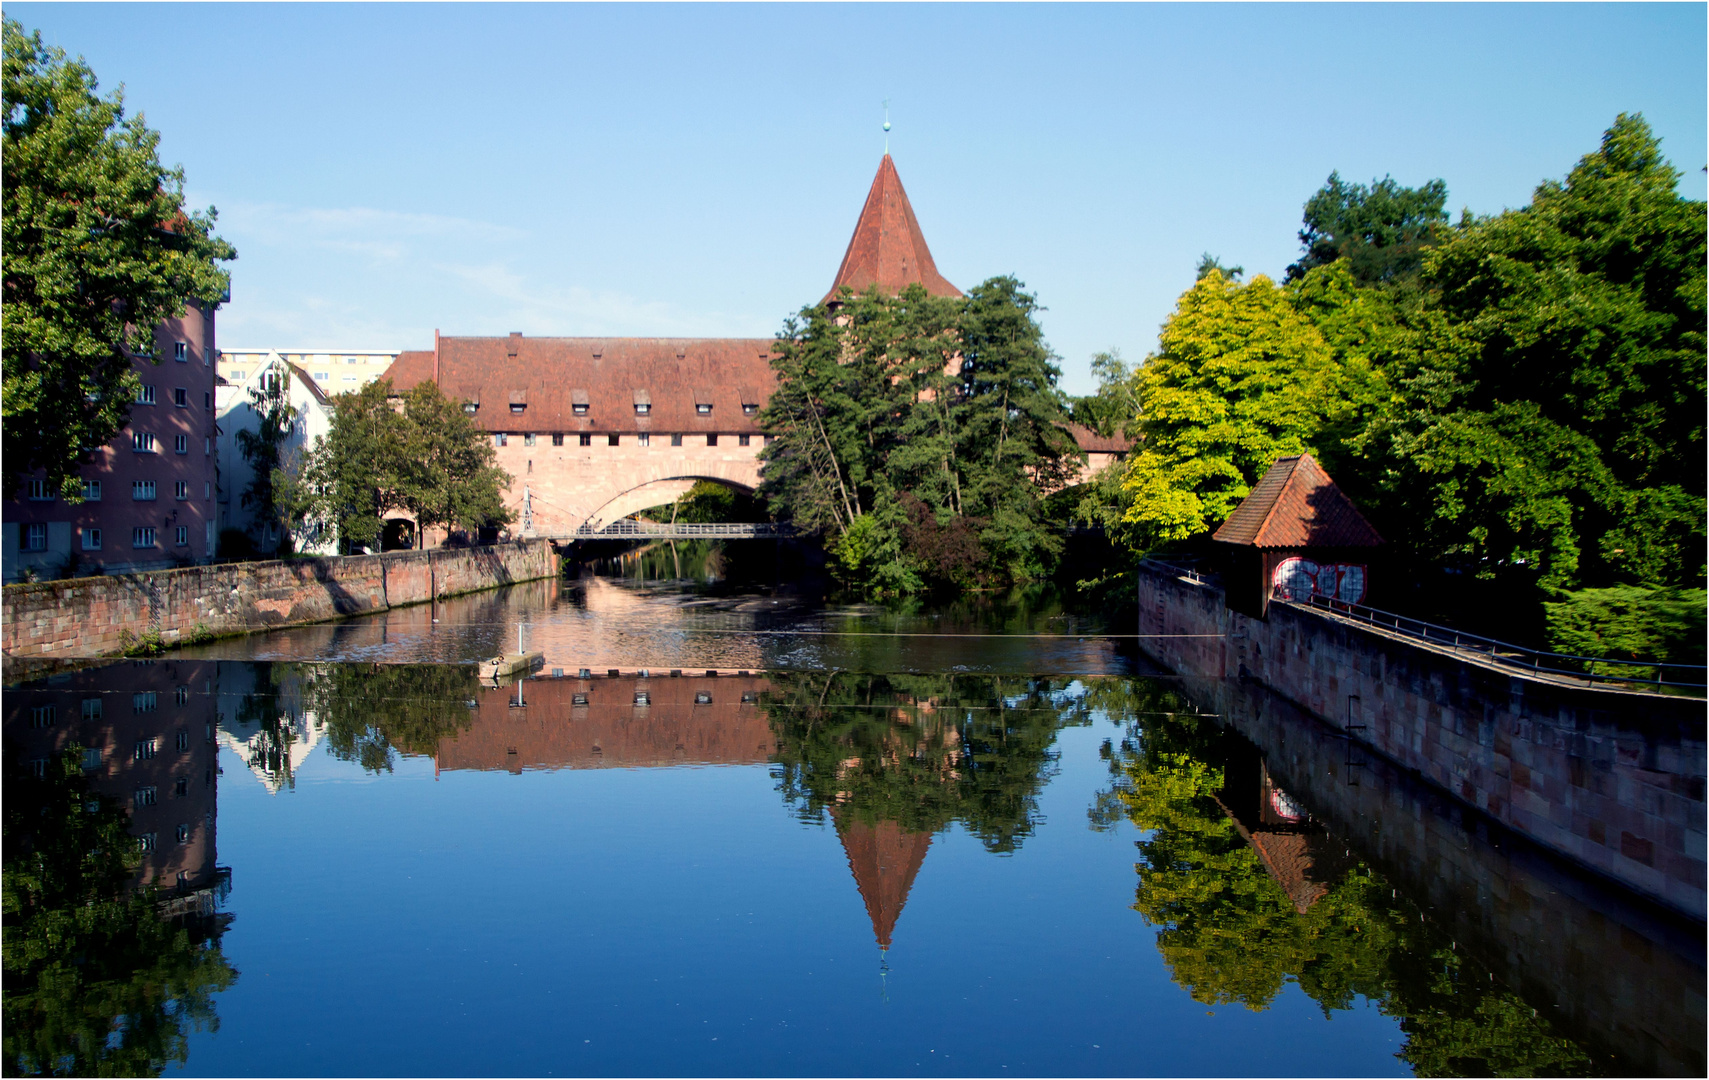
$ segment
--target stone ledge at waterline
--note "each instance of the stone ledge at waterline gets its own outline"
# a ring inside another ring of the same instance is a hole
[[[393,552],[380,555],[312,558],[192,567],[182,569],[5,586],[0,650],[9,657],[114,655],[122,651],[124,634],[140,637],[153,630],[168,645],[197,632],[222,636],[372,613],[449,596],[556,575],[558,559],[549,541],[530,540],[475,548]]]
[[[1500,824],[1699,921],[1706,911],[1706,705],[1703,699],[1630,692],[1531,677],[1447,654],[1294,605],[1272,604],[1265,620],[1228,610],[1223,592],[1145,564],[1139,569],[1139,633],[1165,635],[1142,642],[1158,660],[1181,675],[1217,679],[1248,676]]]

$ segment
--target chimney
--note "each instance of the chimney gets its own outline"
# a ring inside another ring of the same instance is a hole
[[[510,332],[507,344],[507,357],[513,359],[518,356],[520,343],[522,336],[521,332]]]

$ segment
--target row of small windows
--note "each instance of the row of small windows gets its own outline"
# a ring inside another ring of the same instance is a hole
[[[152,480],[137,480],[132,482],[132,501],[155,501],[157,497],[157,482]],[[45,480],[28,480],[27,496],[30,501],[53,501],[54,497]],[[82,495],[85,502],[103,502],[103,483],[99,480],[84,480]],[[174,486],[174,497],[179,500],[191,499],[191,490],[189,481],[175,481]],[[204,481],[204,498],[213,498],[212,481]]]
[[[58,707],[53,703],[31,706],[31,728],[45,728],[54,725]],[[132,693],[132,709],[134,714],[148,714],[158,711],[158,694],[154,690]],[[83,722],[100,722],[103,718],[103,698],[84,698],[80,704],[80,716]],[[190,692],[188,685],[180,685],[174,689],[174,701],[179,706],[184,706],[189,702]],[[189,735],[187,730],[181,730],[178,734],[177,744],[180,751],[189,750]],[[139,758],[153,755],[152,750],[146,755],[138,754]],[[139,748],[144,744],[139,742]]]
[[[156,833],[151,832],[138,835],[139,849],[145,853],[153,852],[157,849],[158,837]],[[186,824],[177,825],[176,835],[177,843],[181,845],[189,843],[190,833],[190,826]],[[181,873],[179,878],[183,879],[185,875]]]
[[[30,523],[23,526],[22,550],[29,552],[47,551],[48,546],[48,526],[44,523]],[[139,526],[132,529],[132,549],[150,549],[158,546],[158,530],[151,526]],[[104,549],[104,529],[97,527],[83,527],[79,529],[81,551],[98,551]],[[190,527],[177,525],[173,530],[173,547],[188,547],[190,543]]]
[[[651,447],[651,433],[641,432],[634,436],[637,446]],[[495,446],[508,446],[510,433],[494,433],[493,438]],[[577,435],[578,445],[585,447],[592,446],[594,437],[590,432]],[[669,434],[669,446],[680,447],[684,445],[684,435],[680,433]],[[521,436],[524,446],[533,447],[537,445],[537,434],[527,433]],[[605,435],[606,444],[613,447],[621,446],[620,434]],[[746,447],[751,445],[751,434],[740,434],[736,436],[738,446]],[[560,432],[551,435],[552,446],[564,446],[566,436]],[[719,446],[719,435],[714,433],[705,434],[706,446]],[[768,445],[773,441],[774,435],[764,435],[764,441]]]
[[[583,402],[572,402],[572,414],[576,416],[588,416],[590,411],[590,404]],[[637,402],[633,405],[636,416],[650,416],[651,403],[647,402]],[[697,402],[695,407],[697,415],[706,416],[712,415],[713,405],[707,402]],[[515,415],[523,415],[528,407],[525,402],[512,402],[509,406],[510,412]],[[760,405],[752,403],[742,404],[743,415],[755,415],[759,411]],[[464,408],[465,413],[474,414],[479,410],[479,402],[466,402]],[[324,378],[323,374],[316,377]]]
[[[132,451],[139,453],[155,453],[157,443],[153,433],[139,431],[132,434]],[[180,434],[174,437],[174,453],[181,455],[190,453],[190,436]],[[204,452],[208,455],[213,454],[212,437],[207,435],[204,440]]]
[[[139,384],[134,403],[141,405],[157,405],[156,387],[151,384]],[[178,407],[188,408],[188,389],[183,387],[178,387],[173,389],[173,404]],[[212,409],[212,393],[204,391],[204,409]]]

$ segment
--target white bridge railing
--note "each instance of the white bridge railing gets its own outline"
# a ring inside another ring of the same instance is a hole
[[[600,528],[585,523],[572,533],[553,537],[559,539],[654,538],[666,539],[710,538],[733,539],[790,537],[796,534],[793,526],[782,523],[658,523],[623,519]]]

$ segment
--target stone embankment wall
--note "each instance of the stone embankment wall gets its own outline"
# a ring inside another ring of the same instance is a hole
[[[1199,711],[1214,713],[1261,749],[1270,779],[1302,803],[1339,845],[1369,862],[1422,907],[1462,954],[1470,955],[1532,1005],[1549,1003],[1557,1029],[1597,1034],[1616,1071],[1642,1076],[1704,1076],[1702,937],[1689,919],[1669,916],[1596,875],[1574,873],[1568,863],[1500,826],[1385,758],[1356,745],[1291,702],[1253,680],[1186,678],[1181,687]]]
[[[1157,659],[1182,675],[1225,679],[1251,678],[1509,828],[1696,919],[1706,917],[1706,849],[1705,818],[1706,706],[1703,700],[1597,688],[1514,674],[1298,606],[1274,603],[1263,621],[1227,609],[1222,591],[1147,564],[1141,568],[1138,593],[1140,633],[1169,635],[1141,640]]]
[[[139,637],[154,630],[169,644],[198,632],[227,635],[385,611],[390,608],[557,575],[557,557],[548,541],[537,540],[465,549],[396,552],[376,555],[225,564],[135,574],[5,586],[1,648],[7,656],[109,656],[123,650],[125,633]]]

